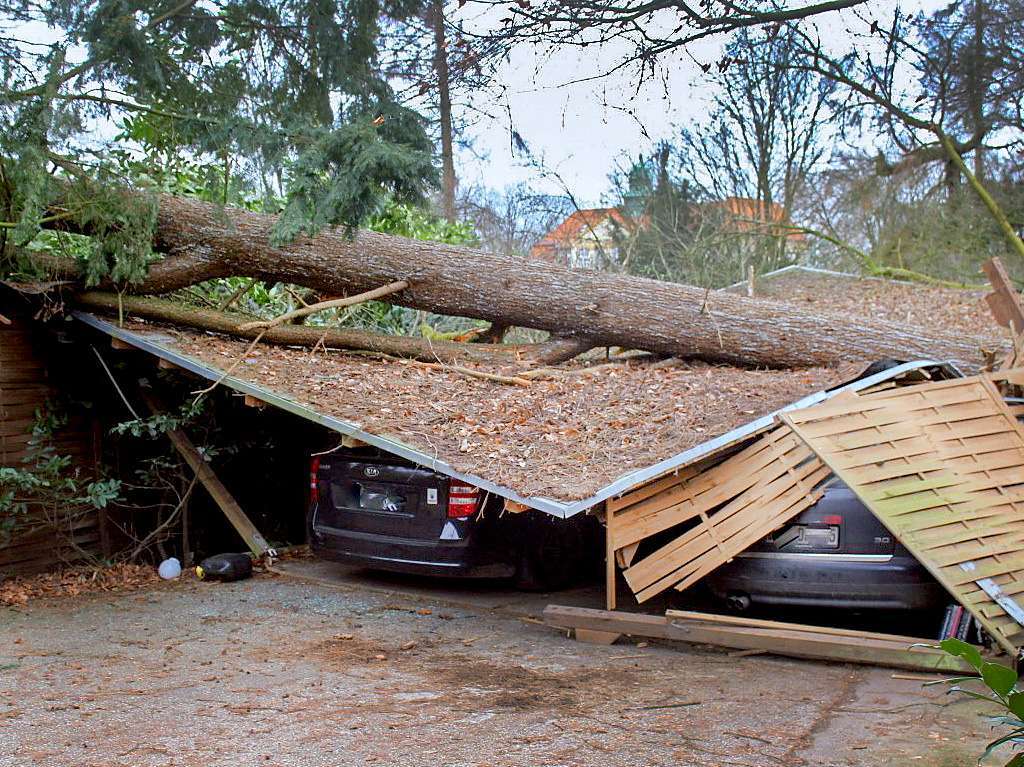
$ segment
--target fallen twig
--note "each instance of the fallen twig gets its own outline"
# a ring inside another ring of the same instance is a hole
[[[286,313],[271,320],[246,323],[239,326],[239,330],[249,330],[259,328],[268,329],[289,322],[294,319],[306,316],[326,309],[347,307],[377,299],[405,289],[409,287],[409,282],[405,280],[400,280],[369,291],[348,297],[315,303]]]
[[[669,709],[702,705],[702,701],[690,701],[686,702],[650,706],[634,707],[625,710],[640,710],[644,711],[655,710]]]

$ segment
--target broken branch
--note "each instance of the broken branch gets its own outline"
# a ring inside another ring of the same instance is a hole
[[[311,314],[329,309],[349,307],[386,296],[408,288],[410,284],[405,280],[399,280],[369,291],[348,297],[330,300],[308,305],[279,316],[272,320],[245,323],[238,328],[242,330],[249,330],[259,328],[272,328]]]

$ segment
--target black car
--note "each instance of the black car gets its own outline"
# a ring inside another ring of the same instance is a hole
[[[476,487],[371,448],[356,448],[312,459],[308,535],[313,553],[326,559],[383,570],[426,575],[489,578],[514,578],[519,588],[548,590],[569,586],[583,574],[602,550],[597,520],[584,514],[565,521],[537,511],[514,513],[505,511],[503,499]]]
[[[806,606],[854,609],[887,609],[922,610],[947,605],[951,600],[945,590],[911,554],[901,545],[851,490],[838,480],[832,480],[820,501],[772,534],[708,576],[707,583],[713,594],[739,610],[753,605]]]

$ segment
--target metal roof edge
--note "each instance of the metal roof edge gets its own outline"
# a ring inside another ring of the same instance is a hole
[[[444,474],[462,480],[507,499],[561,518],[570,516],[568,504],[547,498],[524,496],[479,476],[458,471],[445,462],[397,440],[365,431],[355,424],[323,414],[255,384],[222,373],[186,355],[176,353],[135,333],[86,312],[73,310],[71,314],[76,319],[93,328],[209,380],[218,381],[232,389],[253,396],[269,404],[337,431]]]
[[[644,483],[694,462],[769,427],[780,413],[812,406],[848,390],[857,391],[885,381],[912,370],[932,367],[943,368],[954,377],[963,377],[963,373],[951,362],[921,360],[905,363],[830,390],[818,391],[768,414],[646,468],[637,470],[619,478],[589,498],[574,502],[567,507],[565,516],[572,516],[612,497],[620,495]]]

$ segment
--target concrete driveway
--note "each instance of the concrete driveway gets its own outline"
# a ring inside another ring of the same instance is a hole
[[[471,586],[355,573],[322,563],[285,562],[289,575],[265,575],[237,584],[202,583],[190,578],[131,594],[55,600],[0,610],[0,765],[246,766],[374,765],[487,767],[689,765],[911,765],[957,767],[973,764],[989,732],[979,706],[885,669],[729,654],[717,649],[667,644],[592,646],[570,640],[536,621],[551,596],[521,594],[495,585]],[[558,595],[557,602],[598,606],[600,593],[586,589]]]

